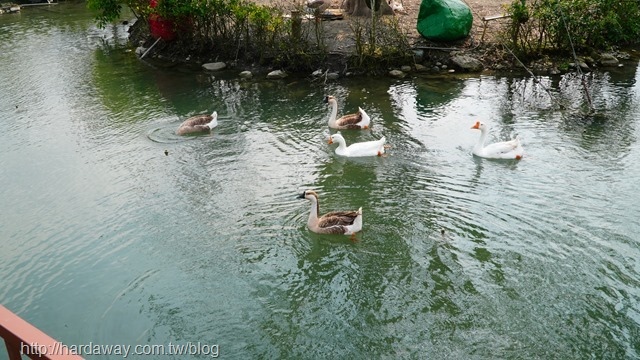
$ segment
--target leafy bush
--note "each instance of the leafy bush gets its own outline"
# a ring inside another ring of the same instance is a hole
[[[156,7],[151,8],[148,0],[88,0],[88,7],[97,12],[96,19],[99,25],[103,26],[119,18],[122,6],[128,6],[140,20],[146,21],[149,15],[154,13],[175,23],[178,47],[189,53],[215,53],[226,59],[242,58],[246,60],[262,62],[287,61],[295,66],[309,63],[313,45],[299,38],[306,38],[307,34],[298,32],[292,35],[292,19],[283,17],[283,12],[276,8],[260,6],[246,0],[158,0]]]
[[[145,11],[148,12],[149,6],[149,2],[146,0],[88,0],[87,3],[88,8],[98,13],[96,16],[96,20],[99,26],[103,27],[107,24],[119,19],[123,5],[128,6],[137,17],[141,17],[144,16]]]
[[[507,9],[512,16],[512,21],[509,31],[509,37],[513,47],[520,52],[526,55],[531,55],[550,50],[570,51],[572,46],[577,50],[582,50],[590,48],[604,49],[611,46],[620,45],[627,45],[640,43],[640,2],[636,0],[536,0],[532,1],[514,0]]]
[[[303,70],[316,69],[328,56],[324,40],[324,29],[321,21],[302,21],[302,16],[305,12],[301,1],[296,15],[285,17],[282,10],[272,7],[260,6],[248,0],[156,0],[158,5],[151,9],[149,4],[150,0],[88,0],[88,7],[97,12],[96,21],[102,26],[119,18],[122,6],[128,6],[141,21],[145,24],[152,13],[174,23],[177,36],[171,45],[175,55],[200,54],[215,54],[224,60],[237,59],[264,64],[283,66],[290,70]],[[357,55],[350,60],[350,65],[359,68],[411,61],[411,53],[407,38],[395,17],[384,17],[374,16],[369,20],[357,20],[352,28],[357,39]]]
[[[386,16],[376,16],[374,13],[371,19],[356,17],[352,18],[350,23],[355,42],[355,54],[350,57],[349,64],[351,67],[364,72],[379,72],[379,70],[392,66],[411,63],[413,61],[411,47],[408,41],[408,37],[400,25],[396,17]]]

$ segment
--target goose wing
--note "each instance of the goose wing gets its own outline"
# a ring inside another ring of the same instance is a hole
[[[362,115],[359,111],[358,113],[344,115],[344,116],[336,120],[336,122],[337,126],[342,128],[349,129],[358,129],[361,127],[357,124],[362,121]]]
[[[190,126],[207,125],[214,118],[210,115],[196,115],[198,116],[193,116],[187,119],[183,122],[181,126]]]
[[[351,144],[348,148],[349,153],[353,156],[359,156],[380,155],[385,153],[384,146],[386,139],[385,137],[380,138],[382,139],[377,140]]]
[[[520,143],[517,138],[509,141],[494,143],[486,146],[483,150],[487,153],[497,156],[506,155],[518,150],[520,147]]]
[[[355,222],[354,221],[358,215],[358,211],[338,211],[334,212],[331,212],[324,215],[319,219],[318,226],[321,228],[327,228],[334,227],[342,229],[344,232],[344,226],[351,225]]]

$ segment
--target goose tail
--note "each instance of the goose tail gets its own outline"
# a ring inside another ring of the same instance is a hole
[[[211,116],[212,118],[212,120],[206,125],[210,128],[208,129],[212,129],[217,126],[217,111],[214,111]]]
[[[379,146],[378,151],[380,154],[384,154],[385,153],[385,149],[386,137],[383,136],[378,142]]]
[[[360,107],[358,109],[362,119],[361,122],[360,121],[362,127],[368,126],[370,123],[370,118],[368,114]]]
[[[361,230],[362,228],[363,223],[362,214],[362,207],[360,207],[357,212],[357,215],[355,219],[354,220],[352,227],[353,232],[357,232]]]

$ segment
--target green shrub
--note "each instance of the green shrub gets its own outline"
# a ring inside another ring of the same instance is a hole
[[[391,66],[410,64],[413,61],[411,47],[406,34],[401,27],[396,17],[390,16],[374,16],[370,19],[357,17],[352,18],[350,23],[355,42],[355,54],[350,57],[349,64],[351,67],[363,72],[379,72],[386,69]]]
[[[266,62],[282,62],[287,61],[293,64],[308,64],[314,45],[293,36],[291,18],[285,18],[281,10],[271,7],[260,6],[248,0],[159,0],[157,7],[150,9],[148,0],[88,0],[88,7],[97,12],[96,20],[101,27],[119,18],[122,6],[129,6],[140,20],[146,21],[150,13],[155,13],[164,18],[176,22],[177,42],[183,51],[191,53],[215,53],[225,59],[242,58],[249,61]],[[306,34],[296,33],[296,37],[306,38]]]
[[[525,55],[534,55],[546,51],[571,51],[572,45],[577,50],[585,50],[590,48],[605,49],[611,46],[636,44],[640,43],[640,2],[636,0],[536,0],[532,1],[514,0],[507,9],[512,16],[512,23],[508,30],[511,44],[516,50]]]
[[[104,25],[119,18],[122,6],[128,6],[140,20],[146,22],[150,14],[154,13],[175,23],[176,38],[171,47],[175,55],[200,54],[214,54],[224,60],[236,59],[268,65],[278,65],[293,70],[305,70],[316,69],[328,56],[324,40],[324,24],[320,21],[306,21],[303,27],[301,17],[285,17],[281,9],[257,5],[249,0],[158,0],[158,5],[151,10],[148,0],[88,0],[88,7],[97,12],[96,19],[99,25]],[[406,34],[401,30],[397,18],[373,16],[372,19],[355,19],[352,28],[357,39],[357,54],[350,61],[350,66],[365,70],[376,67],[411,61],[411,53]],[[305,13],[301,2],[297,10],[300,15]]]

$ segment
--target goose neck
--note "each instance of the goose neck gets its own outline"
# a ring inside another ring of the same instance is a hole
[[[336,135],[338,136],[334,136],[335,141],[339,144],[338,145],[337,150],[346,150],[347,148],[345,139],[340,135]]]
[[[480,129],[481,133],[480,137],[474,148],[474,152],[475,151],[481,150],[484,146],[487,134],[487,133],[486,129]]]
[[[334,100],[329,100],[329,104],[331,107],[331,109],[328,123],[329,123],[330,128],[333,125],[335,125],[337,114],[337,102]]]
[[[311,204],[309,216],[308,221],[308,225],[311,226],[317,223],[318,221],[319,207],[319,203],[318,199],[314,196],[311,196],[313,197],[310,197]]]

